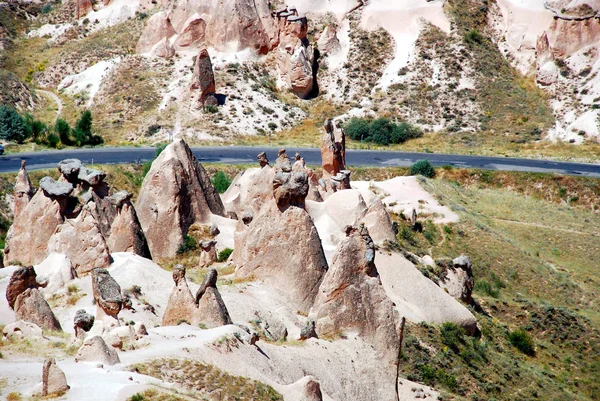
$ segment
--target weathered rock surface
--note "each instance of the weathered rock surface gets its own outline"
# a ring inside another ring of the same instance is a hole
[[[474,287],[474,279],[472,269],[472,263],[469,257],[465,255],[461,255],[452,261],[452,265],[445,268],[441,275],[439,282],[440,287],[446,289],[449,295],[450,295],[454,298],[459,299],[468,304],[473,304],[472,292]]]
[[[73,186],[69,182],[65,182],[57,181],[50,177],[45,177],[40,180],[40,187],[48,197],[59,197],[57,198],[68,197],[73,191]]]
[[[215,95],[216,89],[215,80],[211,60],[208,52],[206,49],[202,49],[198,55],[195,63],[191,86],[191,90],[199,90],[198,100],[199,106],[212,105],[217,105],[217,100]]]
[[[258,215],[261,208],[266,204],[273,202],[273,182],[275,175],[275,170],[266,164],[264,168],[252,168],[248,169],[242,174],[235,177],[228,189],[223,195],[223,201],[228,212],[234,213],[238,216],[242,216],[249,208]]]
[[[342,170],[346,170],[345,151],[345,133],[339,122],[337,123],[330,119],[325,121],[324,127],[325,132],[322,138],[321,152],[323,173],[323,179],[327,180],[339,174]]]
[[[273,179],[273,190],[275,200],[279,208],[283,210],[288,207],[295,206],[303,208],[305,204],[305,200],[309,192],[308,175],[302,171],[297,172],[278,172]]]
[[[398,319],[393,303],[389,300],[381,283],[375,263],[375,251],[373,242],[364,226],[357,228],[347,227],[347,238],[339,246],[330,268],[324,278],[309,318],[315,319],[317,335],[321,336],[337,336],[346,331],[356,332],[375,347],[383,356],[393,362],[397,358],[399,345],[398,332],[396,326]]]
[[[79,362],[98,362],[109,365],[114,365],[120,363],[120,359],[116,350],[112,347],[108,346],[101,336],[95,336],[86,339],[78,351],[74,361]]]
[[[119,285],[109,273],[106,269],[100,268],[96,268],[92,270],[92,285],[94,298],[98,306],[108,315],[117,318],[117,316],[123,307],[123,299],[121,293],[121,289]]]
[[[204,40],[206,27],[206,23],[204,19],[199,16],[198,14],[194,14],[185,22],[174,44],[178,47],[186,47],[191,46],[202,43]]]
[[[41,264],[34,266],[38,277],[38,281],[47,283],[43,291],[46,294],[52,294],[62,288],[77,276],[76,272],[67,256],[63,254],[54,253],[50,253],[46,259]]]
[[[233,323],[232,322],[229,313],[216,286],[218,275],[216,269],[211,269],[206,276],[196,295],[195,300],[197,307],[197,313],[196,315],[198,322],[204,325],[208,328],[213,328]]]
[[[338,38],[336,28],[332,25],[327,25],[324,29],[319,38],[317,42],[319,50],[322,54],[332,54],[336,53],[341,50],[341,46]]]
[[[135,209],[131,201],[132,194],[125,191],[121,191],[109,197],[109,201],[115,206],[116,214],[112,222],[110,235],[106,242],[111,253],[118,252],[132,252],[148,259],[152,259],[148,244],[140,223]]]
[[[184,322],[191,324],[196,321],[196,305],[195,300],[188,286],[185,276],[186,269],[180,264],[173,269],[172,275],[175,283],[175,287],[172,291],[162,320],[162,326],[174,326]]]
[[[78,274],[84,274],[89,272],[96,268],[107,268],[111,263],[111,259],[108,247],[102,234],[99,226],[91,211],[89,204],[86,204],[78,216],[73,219],[67,219],[62,225],[58,226],[55,233],[48,241],[48,252],[64,253],[70,260]]]
[[[26,162],[24,159],[21,164],[21,167],[18,173],[14,189],[14,195],[15,197],[13,214],[14,216],[14,220],[18,219],[20,215],[27,205],[33,196],[34,192],[32,185],[25,167],[26,167]]]
[[[200,268],[204,268],[209,266],[216,262],[217,258],[216,245],[218,241],[201,241],[199,244],[201,251],[199,266]]]
[[[183,243],[183,235],[188,233],[190,226],[195,223],[204,224],[210,224],[211,213],[224,216],[225,212],[222,202],[204,170],[193,155],[187,144],[182,140],[176,140],[165,149],[153,163],[150,170],[144,179],[136,204],[136,208],[141,225],[145,232],[149,247],[153,257],[164,257],[175,256],[179,245]]]
[[[37,289],[33,288],[29,288],[17,296],[14,306],[15,315],[17,320],[24,320],[35,324],[45,330],[54,330],[61,331],[62,329],[60,324],[46,301]]]
[[[90,331],[93,326],[95,320],[94,316],[88,313],[83,309],[81,309],[76,312],[74,319],[74,327],[75,335],[77,336],[79,330],[86,332]]]
[[[6,297],[9,307],[14,309],[14,305],[18,296],[24,292],[27,288],[39,288],[40,286],[37,280],[37,275],[33,267],[29,266],[30,267],[21,267],[13,272],[6,290]]]
[[[42,396],[45,397],[52,395],[60,395],[67,391],[69,388],[64,372],[58,367],[54,358],[50,358],[45,360],[43,367],[42,378]]]
[[[146,26],[137,44],[136,51],[139,53],[149,53],[153,51],[154,46],[164,39],[168,40],[177,33],[171,23],[170,17],[165,11],[160,11],[149,18]]]
[[[42,329],[37,325],[33,323],[22,320],[18,320],[5,326],[3,330],[3,334],[9,339],[16,338],[20,339],[23,338],[31,339],[38,338],[43,338],[43,333]]]
[[[175,48],[174,48],[169,39],[165,37],[160,40],[157,44],[153,46],[150,52],[151,55],[161,58],[169,59],[175,56],[176,52]]]

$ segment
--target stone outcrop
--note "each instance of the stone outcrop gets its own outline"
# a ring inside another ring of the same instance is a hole
[[[472,292],[474,287],[474,279],[472,269],[472,263],[469,257],[464,255],[461,255],[453,260],[451,266],[446,266],[440,276],[439,283],[440,287],[446,290],[448,294],[457,299],[459,299],[468,304],[473,304]]]
[[[123,299],[120,286],[109,273],[106,269],[101,268],[97,268],[92,270],[92,286],[94,299],[99,307],[109,316],[116,318],[123,307]]]
[[[333,259],[333,263],[323,280],[313,307],[309,316],[316,321],[316,331],[319,336],[338,336],[346,331],[355,332],[368,341],[385,357],[395,361],[397,357],[399,344],[396,324],[398,320],[394,306],[383,289],[375,263],[375,251],[374,244],[365,227],[361,225],[359,228],[347,227],[346,232],[347,237],[339,246]]]
[[[175,256],[178,248],[183,242],[183,238],[193,223],[204,224],[211,224],[211,214],[225,216],[225,209],[204,168],[200,165],[188,146],[183,140],[176,140],[166,148],[152,164],[151,168],[144,179],[136,204],[136,208],[141,225],[145,232],[149,247],[153,257],[168,257]]]
[[[160,58],[169,59],[175,56],[176,52],[175,48],[171,43],[169,39],[165,37],[160,40],[157,44],[152,47],[150,54]]]
[[[35,269],[38,276],[38,282],[47,283],[43,291],[46,294],[51,294],[63,288],[70,281],[77,277],[76,272],[67,256],[63,254],[50,253],[46,259],[40,264],[35,266]]]
[[[14,189],[14,197],[15,197],[13,214],[14,216],[14,220],[18,219],[20,215],[30,201],[34,193],[32,185],[25,167],[26,167],[26,162],[24,159],[21,163],[21,167],[18,173]]]
[[[16,322],[6,325],[3,330],[3,334],[10,339],[20,339],[24,338],[31,339],[38,338],[38,339],[43,337],[43,332],[41,328],[33,323],[22,320],[15,321]]]
[[[62,331],[61,325],[57,319],[46,301],[37,289],[33,288],[29,288],[17,296],[14,306],[15,315],[17,320],[22,320],[33,323],[45,330],[58,331]]]
[[[114,206],[116,213],[111,225],[111,231],[106,242],[111,253],[118,252],[132,252],[148,259],[152,259],[148,244],[137,215],[135,208],[131,202],[132,194],[125,191],[121,191],[109,197],[109,202]]]
[[[93,5],[92,0],[75,0],[76,5],[75,9],[76,13],[76,18],[79,19],[84,16],[88,14],[89,12],[93,10]]]
[[[75,358],[75,362],[98,362],[109,365],[114,365],[120,363],[120,359],[116,350],[112,347],[108,346],[101,336],[92,336],[94,337],[87,338],[79,349]]]
[[[200,241],[199,246],[201,250],[199,265],[200,268],[208,267],[217,261],[217,254],[216,247],[217,241],[212,240],[210,241]]]
[[[345,149],[345,133],[339,122],[335,123],[332,119],[327,119],[324,124],[325,133],[322,137],[321,153],[323,173],[322,176],[324,180],[327,180],[338,175],[342,171],[346,170]]]
[[[332,25],[327,25],[324,29],[319,38],[317,42],[318,47],[319,51],[323,54],[334,54],[341,50],[341,46],[338,38],[336,28]]]
[[[173,271],[173,278],[175,283],[175,287],[171,293],[162,322],[163,326],[177,325],[184,322],[194,326],[202,325],[203,327],[212,328],[232,323],[227,309],[216,286],[217,277],[217,273],[215,269],[211,269],[206,276],[195,297],[192,294],[187,284],[185,277],[185,269],[179,264]]]
[[[308,21],[306,17],[298,14],[295,8],[287,7],[275,12],[279,31],[278,64],[278,72],[280,82],[284,82],[287,89],[291,90],[295,95],[301,98],[306,98],[313,92],[314,78],[313,66],[314,60],[314,51],[307,38],[308,26]]]
[[[171,23],[170,15],[162,10],[149,18],[146,26],[137,44],[136,49],[137,53],[153,53],[156,46],[162,41],[168,41],[173,36],[177,34]]]
[[[74,328],[75,336],[77,336],[80,330],[86,332],[90,331],[93,326],[95,319],[93,315],[87,313],[84,309],[81,309],[76,312],[74,319]]]
[[[193,14],[184,24],[183,27],[180,31],[178,36],[174,44],[176,47],[180,47],[184,48],[189,46],[193,46],[201,43],[204,41],[206,26],[206,21],[197,14]]]
[[[55,233],[48,241],[48,252],[64,253],[70,260],[78,274],[84,274],[89,272],[98,267],[105,268],[109,266],[112,262],[108,247],[103,237],[99,226],[91,211],[89,206],[86,204],[78,216],[73,219],[67,219],[62,225],[58,226]]]
[[[308,194],[309,190],[308,175],[304,172],[287,172],[281,171],[276,173],[273,182],[273,193],[276,203],[281,210],[284,210],[291,206],[294,206],[302,208],[304,207],[304,202]]]
[[[196,58],[196,62],[194,68],[191,86],[191,90],[199,90],[198,101],[199,106],[212,106],[219,105],[216,96],[216,91],[215,80],[211,60],[208,52],[206,49],[202,49]]]
[[[21,267],[13,272],[6,290],[6,297],[9,307],[14,309],[14,305],[18,296],[23,293],[26,289],[33,288],[31,289],[38,288],[42,285],[37,280],[37,275],[33,267],[29,266],[30,267]]]
[[[61,395],[69,389],[65,374],[58,366],[54,358],[49,358],[44,361],[42,376],[42,396],[45,397],[53,395]]]

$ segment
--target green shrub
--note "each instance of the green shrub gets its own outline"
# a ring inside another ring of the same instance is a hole
[[[392,143],[402,143],[409,139],[421,137],[423,134],[420,129],[405,122],[397,124],[386,118],[380,118],[373,120],[356,118],[352,118],[345,126],[346,133],[351,139],[359,141],[373,142],[382,145],[388,145]]]
[[[73,133],[75,140],[76,145],[80,147],[90,143],[92,140],[92,122],[93,118],[91,113],[88,109],[82,112],[80,119],[76,123]]]
[[[133,395],[129,398],[129,401],[144,401],[145,399],[145,398],[141,393],[137,393]]]
[[[22,116],[13,108],[6,105],[0,106],[0,138],[5,140],[14,141],[21,144],[27,139],[27,134],[25,122]]]
[[[197,249],[197,245],[196,240],[192,237],[188,235],[184,235],[183,238],[183,242],[179,247],[177,251],[177,254],[183,254],[193,250]]]
[[[64,146],[72,145],[73,142],[71,138],[71,128],[69,124],[64,120],[59,118],[55,123],[54,130],[60,139],[60,141]]]
[[[351,139],[360,141],[367,140],[368,142],[370,124],[368,120],[356,118],[352,118],[347,124],[346,122],[345,129],[346,133]]]
[[[459,346],[464,343],[464,339],[465,333],[464,329],[451,322],[447,322],[442,325],[440,329],[441,339],[442,343],[447,346],[456,353],[460,352],[459,351]]]
[[[520,351],[527,355],[531,356],[535,356],[535,346],[533,338],[527,331],[520,329],[508,333],[509,342]]]
[[[58,145],[60,141],[60,140],[59,136],[53,133],[50,133],[46,138],[46,142],[47,142],[49,147],[54,148],[56,148]]]
[[[228,260],[230,256],[233,252],[233,249],[229,248],[225,248],[218,254],[217,259],[218,262],[223,262]]]
[[[474,287],[474,289],[478,292],[483,293],[494,298],[498,298],[499,296],[499,289],[494,287],[491,283],[484,279],[479,279],[481,280],[476,280]]]
[[[428,160],[419,160],[412,165],[410,169],[410,175],[421,175],[432,179],[435,175],[435,170]]]
[[[222,171],[218,171],[214,176],[212,180],[213,185],[217,191],[219,193],[223,193],[227,190],[231,183],[231,179]]]

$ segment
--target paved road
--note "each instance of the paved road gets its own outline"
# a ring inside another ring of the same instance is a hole
[[[347,162],[349,166],[373,166],[377,167],[408,166],[420,159],[427,159],[435,166],[451,165],[455,167],[476,168],[490,170],[499,170],[556,173],[581,176],[600,177],[600,164],[588,164],[526,159],[457,155],[355,150],[347,150]],[[28,169],[54,168],[60,160],[68,158],[79,158],[86,164],[112,164],[142,162],[150,160],[155,156],[155,148],[99,148],[89,149],[52,151],[12,154],[0,156],[0,172],[13,172],[18,170],[22,159],[27,161]],[[277,149],[256,147],[204,147],[191,149],[201,162],[216,162],[236,164],[245,163],[255,163],[257,154],[265,149],[270,160],[274,161],[277,156]],[[288,153],[292,158],[297,150],[309,165],[319,165],[321,161],[320,150],[312,148],[287,148]]]

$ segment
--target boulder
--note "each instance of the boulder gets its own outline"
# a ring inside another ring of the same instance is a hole
[[[96,268],[92,270],[92,286],[94,299],[99,307],[108,315],[113,317],[116,319],[118,314],[123,307],[123,298],[121,294],[121,289],[119,285],[109,273],[106,269],[100,268]]]
[[[195,302],[197,306],[197,311],[195,316],[198,321],[193,321],[193,324],[202,324],[208,328],[212,328],[230,324],[232,323],[229,313],[216,286],[218,275],[216,269],[210,269],[198,291],[195,298]]]
[[[303,341],[308,339],[311,338],[318,338],[318,336],[316,332],[316,326],[314,321],[310,320],[306,322],[306,324],[301,330],[299,339]]]
[[[326,180],[339,174],[342,170],[346,170],[345,151],[345,133],[339,122],[337,123],[330,119],[325,121],[324,127],[325,132],[322,138],[321,152],[323,173],[322,176]]]
[[[182,140],[176,140],[168,146],[152,164],[151,168],[145,177],[136,204],[136,210],[142,227],[145,233],[152,256],[156,258],[175,256],[178,248],[183,242],[183,236],[188,233],[190,226],[195,223],[202,224],[211,224],[211,214],[225,216],[225,211],[223,205],[206,172],[193,155],[187,144]]]
[[[42,328],[35,324],[27,321],[21,320],[16,321],[16,322],[6,325],[3,330],[3,334],[9,339],[14,338],[25,338],[29,339],[38,338],[43,338],[43,333]]]
[[[174,57],[176,52],[175,49],[168,38],[163,38],[151,48],[150,54],[157,57],[167,59]]]
[[[282,320],[276,317],[270,312],[264,312],[254,311],[255,318],[253,323],[255,323],[260,332],[260,336],[265,338],[271,341],[286,341],[288,335],[288,331],[285,325]]]
[[[307,313],[313,303],[324,275],[327,270],[327,263],[316,227],[306,210],[291,205],[282,212],[272,200],[263,206],[261,213],[247,226],[240,222],[235,235],[235,244],[232,259],[237,268],[236,277],[253,277],[264,280],[287,296],[297,310]]]
[[[132,194],[125,191],[120,191],[110,197],[110,201],[114,206],[116,210],[116,214],[111,224],[111,231],[106,243],[111,253],[120,252],[132,252],[148,259],[152,259],[147,240],[138,218],[136,211],[131,201]]]
[[[33,288],[29,288],[17,296],[14,306],[15,315],[17,320],[22,320],[33,323],[45,330],[62,331],[61,325],[57,319],[46,301],[37,289]]]
[[[137,43],[136,49],[137,53],[151,53],[156,45],[164,39],[168,40],[177,33],[171,23],[170,15],[163,11],[160,11],[149,18],[145,28]]]
[[[48,251],[65,254],[70,260],[78,274],[84,274],[89,272],[96,268],[107,268],[112,262],[109,250],[97,221],[92,214],[92,206],[88,203],[83,208],[77,217],[73,219],[67,219],[64,223],[57,227],[56,231],[52,237],[48,240]]]
[[[84,169],[83,163],[78,159],[64,159],[58,163],[57,167],[62,176],[69,182],[73,183],[77,182],[79,177],[80,171]]]
[[[88,14],[89,12],[93,10],[93,5],[92,0],[75,0],[76,4],[76,18],[79,19],[84,16]]]
[[[346,332],[355,332],[372,344],[380,353],[382,358],[389,358],[390,362],[397,360],[399,346],[398,331],[396,325],[399,320],[393,304],[388,298],[382,285],[375,263],[375,246],[367,230],[362,224],[359,228],[347,227],[346,232],[347,237],[339,246],[333,259],[333,263],[323,280],[309,317],[315,320],[318,336],[338,336]]]
[[[293,388],[295,393],[298,394],[297,398],[293,398],[296,400],[303,401],[323,401],[323,397],[320,386],[319,382],[312,376],[306,376],[294,383],[289,386],[291,390]]]
[[[53,395],[61,395],[69,389],[64,372],[58,367],[54,358],[50,358],[45,360],[43,367],[42,378],[42,396],[45,397]]]
[[[206,27],[206,23],[204,19],[199,16],[198,14],[194,14],[186,21],[177,38],[174,44],[178,47],[186,47],[201,43],[204,41]]]
[[[43,292],[47,294],[52,294],[65,286],[65,285],[76,277],[76,272],[67,256],[63,254],[54,253],[50,253],[46,259],[39,264],[35,266],[35,270],[40,281],[47,283]]]
[[[468,304],[473,304],[472,292],[474,287],[474,279],[472,269],[472,263],[469,257],[465,255],[461,255],[452,261],[452,265],[447,267],[441,272],[439,282],[440,287],[446,290],[451,297],[459,299]]]
[[[76,312],[74,319],[74,330],[76,337],[80,329],[86,332],[90,331],[93,326],[95,320],[94,316],[88,313],[83,309],[81,309]]]
[[[101,336],[95,336],[86,339],[83,344],[79,349],[75,358],[75,362],[98,362],[109,365],[114,365],[120,363],[120,359],[116,350],[112,347],[108,346]]]
[[[40,180],[40,188],[44,192],[46,196],[51,197],[64,198],[69,196],[73,191],[73,185],[68,182],[57,181],[50,177],[46,176]]]
[[[217,254],[216,247],[217,241],[211,240],[213,241],[199,241],[199,245],[201,249],[200,261],[199,262],[199,267],[202,268],[208,267],[217,261]]]
[[[162,326],[173,326],[178,325],[183,322],[187,322],[189,324],[193,324],[196,320],[196,314],[197,306],[194,298],[188,286],[185,276],[186,269],[181,265],[177,265],[172,272],[173,279],[175,283],[175,286],[170,295],[162,320]]]
[[[13,220],[17,220],[22,212],[30,201],[34,193],[32,185],[25,167],[26,167],[26,162],[24,159],[21,163],[21,167],[18,173],[16,181],[14,188],[14,195],[15,199],[13,212],[14,218]]]
[[[10,308],[14,309],[14,305],[18,296],[23,293],[27,289],[32,288],[39,288],[40,286],[37,280],[37,275],[33,267],[29,266],[30,267],[21,267],[13,272],[6,290],[6,298]]]
[[[191,89],[194,90],[199,90],[198,102],[201,106],[208,105],[216,105],[217,103],[215,94],[216,90],[214,75],[211,60],[208,52],[206,49],[202,49],[196,59],[192,78]]]
[[[292,206],[303,208],[305,204],[305,200],[309,192],[308,174],[302,171],[297,172],[278,172],[273,179],[273,192],[276,203],[281,210],[284,210],[289,207]]]

